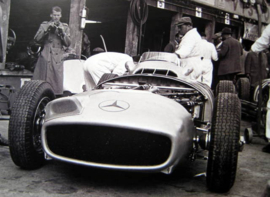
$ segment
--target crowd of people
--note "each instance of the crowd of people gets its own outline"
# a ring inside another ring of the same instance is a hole
[[[186,76],[193,80],[199,81],[208,85],[214,90],[217,83],[221,80],[230,80],[236,83],[236,78],[239,73],[246,74],[250,79],[252,85],[256,84],[258,80],[258,56],[256,52],[250,51],[245,51],[240,42],[232,37],[232,32],[230,28],[224,27],[222,31],[215,34],[213,38],[213,43],[206,40],[206,36],[204,32],[198,32],[196,27],[194,27],[190,17],[181,17],[177,24],[178,31],[173,42],[168,43],[163,51],[177,54],[180,59],[180,63],[184,70]],[[52,20],[43,22],[40,26],[34,38],[34,42],[43,46],[43,49],[37,61],[34,72],[33,79],[40,79],[49,82],[52,86],[56,94],[61,94],[63,90],[63,75],[63,60],[64,55],[69,48],[71,42],[70,35],[70,30],[68,24],[60,22],[62,11],[60,7],[54,6],[50,15]],[[82,52],[87,58],[91,56],[90,49],[90,42],[86,34],[84,33],[82,45]],[[267,56],[264,55],[262,78],[266,78],[266,69],[268,66]]]
[[[177,24],[179,32],[175,35],[175,39],[174,43],[170,43],[165,47],[164,52],[176,53],[179,57],[181,61],[181,66],[186,68],[187,70],[192,71],[190,75],[190,79],[199,81],[208,85],[214,90],[217,84],[220,80],[230,80],[235,84],[237,79],[237,75],[240,74],[244,75],[249,78],[252,88],[258,84],[258,77],[260,72],[262,79],[267,78],[268,68],[268,59],[267,55],[270,53],[266,49],[262,56],[262,70],[259,71],[259,61],[258,54],[255,49],[251,50],[251,46],[245,47],[236,39],[232,35],[232,30],[228,27],[224,27],[221,32],[217,32],[213,37],[213,43],[206,40],[205,32],[198,32],[194,26],[190,17],[182,17]]]
[[[237,76],[240,74],[244,75],[249,79],[251,86],[251,92],[255,89],[258,84],[260,79],[262,80],[268,77],[270,61],[268,61],[269,53],[268,49],[270,42],[270,25],[268,25],[262,35],[251,47],[243,46],[238,40],[232,37],[232,30],[228,27],[224,27],[221,32],[216,33],[213,38],[214,45],[206,40],[206,36],[204,32],[199,33],[196,28],[194,28],[190,17],[182,17],[177,24],[179,33],[180,35],[176,34],[175,47],[173,51],[168,51],[166,46],[164,51],[176,53],[180,59],[181,66],[190,71],[189,78],[206,84],[214,90],[218,82],[222,80],[228,80],[236,84]],[[270,140],[270,122],[267,120],[266,127],[266,138]],[[270,143],[263,148],[264,152],[270,153]],[[261,52],[261,58],[259,58],[258,52]],[[181,35],[181,39],[176,39]],[[261,63],[261,69],[259,66]],[[267,117],[269,116],[267,111]]]

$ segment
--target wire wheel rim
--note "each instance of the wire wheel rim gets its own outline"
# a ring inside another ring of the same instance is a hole
[[[49,97],[45,97],[41,99],[36,108],[34,118],[32,129],[32,138],[34,149],[39,153],[43,153],[41,138],[41,131],[42,125],[44,121],[45,114],[45,110],[44,110],[46,106],[51,100]]]

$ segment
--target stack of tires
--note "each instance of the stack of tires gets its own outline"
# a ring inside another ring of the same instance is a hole
[[[236,83],[236,87],[238,94],[239,98],[243,100],[249,101],[250,99],[250,93],[251,89],[250,86],[250,82],[248,78],[244,77],[245,78],[239,78]]]

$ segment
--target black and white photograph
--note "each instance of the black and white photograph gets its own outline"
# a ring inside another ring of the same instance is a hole
[[[200,196],[205,197],[270,197],[270,0],[0,0],[0,197],[195,197]]]

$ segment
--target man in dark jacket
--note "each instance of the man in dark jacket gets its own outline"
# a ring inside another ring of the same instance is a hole
[[[181,36],[178,32],[175,36],[175,38],[174,42],[170,42],[165,46],[164,51],[165,52],[174,53],[175,51],[178,47],[182,37],[182,34]]]
[[[240,60],[240,56],[241,56],[243,52],[241,43],[237,40],[231,36],[232,33],[230,28],[227,27],[223,28],[222,33],[223,43],[218,54],[220,62],[219,61],[218,76],[219,80],[229,80],[234,82],[235,83],[237,73],[241,72]]]

